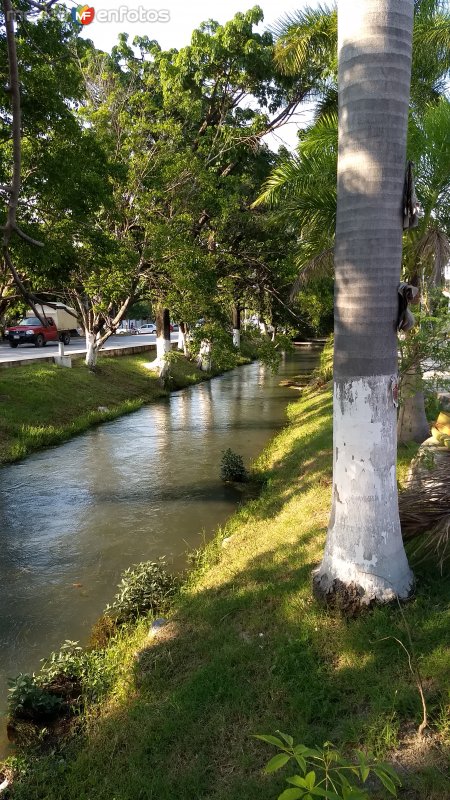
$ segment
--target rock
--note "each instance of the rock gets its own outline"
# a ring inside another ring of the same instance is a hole
[[[102,413],[106,413],[109,412],[109,408],[105,406],[98,406],[98,408],[97,410]]]
[[[446,391],[438,391],[437,396],[438,401],[442,410],[445,411],[450,411],[450,392]]]
[[[222,540],[222,547],[224,548],[228,547],[231,542],[233,538],[233,536],[229,536],[231,537],[227,537]]]
[[[164,625],[166,625],[167,621],[166,619],[161,617],[154,620],[151,625],[148,636],[151,637],[155,636]]]

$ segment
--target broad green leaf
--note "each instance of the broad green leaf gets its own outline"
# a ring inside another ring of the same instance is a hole
[[[402,786],[401,781],[397,773],[394,768],[389,764],[384,762],[380,762],[376,764],[376,768],[381,769],[380,768],[392,778],[393,782],[399,786]]]
[[[294,775],[286,779],[288,783],[289,783],[295,786],[304,788],[308,788],[305,778],[298,775]]]
[[[382,769],[378,767],[374,767],[374,771],[377,776],[382,783],[389,792],[391,794],[396,797],[397,795],[397,789],[393,781],[389,775]]]
[[[254,735],[254,738],[256,738],[267,743],[274,745],[281,748],[281,749],[285,749],[285,745],[283,741],[277,737],[269,735]]]
[[[360,765],[360,774],[361,780],[364,784],[365,783],[370,773],[370,769],[365,765]]]
[[[281,753],[276,755],[270,760],[266,766],[264,771],[267,773],[271,773],[277,771],[282,767],[290,760],[290,756],[287,754]]]
[[[286,734],[279,730],[277,730],[277,732],[284,740],[289,746],[290,747],[292,747],[294,742],[293,737],[287,734]]]
[[[305,774],[307,766],[305,759],[300,755],[295,755],[295,759],[300,767]]]
[[[287,789],[280,794],[277,800],[297,800],[304,797],[304,791],[299,789]]]
[[[308,789],[310,790],[315,787],[316,779],[316,775],[314,771],[311,771],[306,774],[305,779],[306,784]]]
[[[308,750],[308,749],[305,745],[301,744],[297,744],[293,749],[293,752],[296,754],[300,754],[304,755]]]

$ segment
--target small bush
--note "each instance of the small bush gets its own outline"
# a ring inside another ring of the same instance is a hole
[[[8,704],[10,716],[15,717],[50,716],[58,712],[61,707],[62,702],[60,697],[47,691],[38,681],[35,675],[26,674],[20,673],[14,680],[10,681]]]
[[[235,453],[229,448],[223,452],[221,462],[220,475],[222,480],[226,482],[243,482],[247,481],[248,477],[242,458],[239,454]]]
[[[128,569],[124,572],[115,597],[112,604],[107,606],[106,613],[121,624],[130,621],[135,620],[140,616],[149,612],[161,612],[166,608],[169,600],[174,594],[176,587],[176,578],[165,571],[161,563],[151,562],[144,562]]]

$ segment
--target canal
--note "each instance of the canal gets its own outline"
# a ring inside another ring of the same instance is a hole
[[[202,545],[235,509],[242,495],[234,486],[222,484],[219,474],[222,451],[228,447],[241,454],[248,466],[285,421],[286,406],[298,393],[282,383],[291,377],[309,374],[317,362],[319,350],[303,349],[284,359],[277,376],[257,361],[209,381],[175,393],[130,415],[102,425],[62,445],[46,450],[1,470],[0,515],[0,575],[2,594],[0,613],[0,714],[5,714],[8,678],[38,669],[40,660],[59,648],[65,639],[86,642],[91,627],[113,595],[123,569],[140,561],[164,558],[171,571],[185,567],[187,552]],[[1,732],[0,751],[5,751],[5,735]]]

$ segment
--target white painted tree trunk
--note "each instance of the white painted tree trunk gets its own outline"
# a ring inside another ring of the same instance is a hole
[[[98,338],[96,334],[86,331],[86,353],[85,362],[89,369],[95,369],[97,364],[98,348]]]
[[[241,309],[240,302],[236,302],[233,308],[233,331],[232,335],[233,345],[236,349],[240,350],[241,336]]]
[[[156,344],[156,359],[160,364],[164,363],[164,358],[166,354],[171,351],[171,345],[170,340],[166,339],[163,335],[157,337]]]
[[[399,519],[396,479],[396,407],[393,394],[397,371],[397,341],[395,327],[402,244],[402,201],[405,165],[414,0],[338,0],[339,75],[339,131],[338,192],[335,262],[334,449],[332,507],[324,558],[314,577],[314,593],[330,602],[348,603],[357,596],[357,605],[409,596],[413,582],[403,546]]]
[[[197,360],[197,364],[200,370],[207,372],[211,372],[211,342],[208,340],[202,340],[200,347],[199,354]]]
[[[179,351],[185,351],[185,335],[180,324],[178,334],[178,340],[177,347]]]
[[[390,600],[396,595],[404,597],[410,593],[412,576],[405,555],[399,522],[396,473],[396,409],[392,399],[392,376],[377,376],[352,379],[336,382],[334,391],[333,484],[332,508],[326,547],[321,567],[314,580],[320,580],[320,589],[326,593],[333,588],[333,582],[337,580],[346,586],[355,584],[364,590],[364,603],[376,598],[381,601]]]

